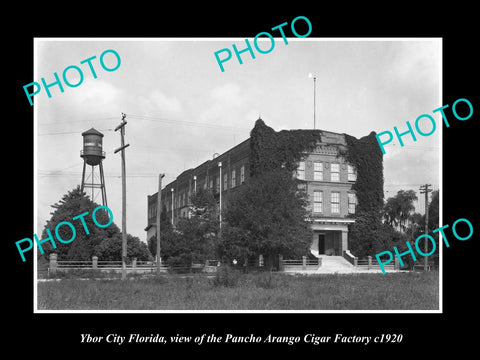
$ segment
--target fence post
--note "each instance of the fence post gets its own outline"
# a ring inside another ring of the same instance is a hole
[[[92,259],[92,269],[94,269],[94,270],[98,269],[98,258],[97,256],[93,256]]]
[[[394,268],[395,270],[399,270],[400,266],[399,268],[399,263],[398,258],[395,254],[394,259]]]
[[[57,259],[58,255],[55,253],[51,253],[49,256],[49,269],[50,273],[54,275],[56,274],[57,266]]]
[[[368,258],[368,269],[369,271],[372,267],[372,257],[370,256],[366,257]]]
[[[317,257],[318,265],[318,269],[321,267],[322,263],[322,259],[320,256],[318,259]]]
[[[357,267],[358,265],[358,257],[355,256],[354,259],[354,266]]]
[[[259,267],[263,267],[264,263],[263,255],[261,253],[259,256],[258,263]]]
[[[137,258],[135,256],[132,260],[132,273],[135,273],[136,271]]]
[[[279,254],[281,255],[278,255],[279,260],[279,264],[278,269],[279,271],[283,271],[284,269],[283,259],[283,255]]]
[[[306,270],[307,266],[306,260],[306,256],[302,256],[302,269],[305,270]]]

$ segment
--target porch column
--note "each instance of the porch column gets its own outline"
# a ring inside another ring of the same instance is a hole
[[[348,230],[342,230],[341,233],[341,246],[340,253],[343,254],[343,250],[344,251],[348,250]]]

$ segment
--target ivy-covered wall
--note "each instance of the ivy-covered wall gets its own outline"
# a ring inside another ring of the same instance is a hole
[[[254,176],[261,173],[278,169],[282,167],[287,171],[295,171],[299,161],[304,153],[313,151],[317,143],[321,138],[321,130],[285,130],[278,132],[269,127],[259,118],[250,134],[250,175]]]
[[[384,184],[383,169],[383,155],[376,139],[375,132],[371,132],[370,134],[359,139],[349,135],[345,134],[347,146],[346,150],[343,155],[347,161],[356,167],[357,171],[357,181],[352,185],[352,189],[356,191],[358,201],[354,217],[356,223],[349,226],[349,248],[355,256],[362,257],[375,254],[380,247],[381,240],[379,236],[382,225],[382,211],[384,203],[384,195],[383,188]]]
[[[354,217],[357,222],[349,227],[349,248],[354,255],[361,257],[374,254],[377,247],[378,233],[382,225],[381,221],[384,195],[383,190],[384,179],[383,174],[383,156],[375,136],[375,132],[358,139],[345,133],[346,147],[339,146],[339,156],[343,156],[347,162],[355,166],[357,170],[357,181],[352,185],[352,189],[356,191],[358,201]],[[321,138],[322,130],[285,130],[277,132],[268,126],[259,118],[250,134],[250,175],[254,176],[263,172],[270,171],[283,167],[287,171],[294,171],[302,157],[306,153],[312,152]]]

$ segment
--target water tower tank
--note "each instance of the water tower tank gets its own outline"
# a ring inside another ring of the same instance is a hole
[[[83,149],[81,152],[81,156],[89,165],[94,166],[99,165],[105,157],[105,153],[102,149],[102,139],[104,135],[100,132],[93,128],[92,128],[82,133],[83,139]]]

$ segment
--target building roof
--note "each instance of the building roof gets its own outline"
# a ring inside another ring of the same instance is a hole
[[[97,135],[103,137],[104,135],[100,132],[92,127],[91,129],[87,130],[81,134],[83,135],[81,136],[90,135]]]

